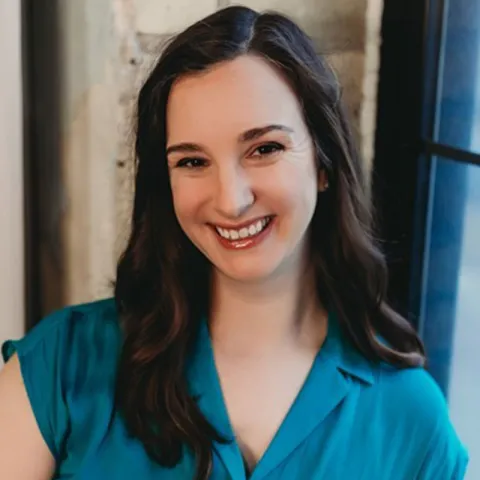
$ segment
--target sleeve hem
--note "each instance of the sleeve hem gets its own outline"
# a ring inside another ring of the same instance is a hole
[[[466,474],[469,461],[469,457],[468,453],[466,449],[463,449],[459,458],[457,462],[457,465],[456,470],[453,477],[452,476],[452,480],[462,480],[464,479]]]

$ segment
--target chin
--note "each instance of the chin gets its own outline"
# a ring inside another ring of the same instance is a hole
[[[276,262],[267,262],[259,260],[255,261],[250,260],[243,260],[243,261],[223,263],[222,265],[218,264],[216,267],[221,273],[230,279],[244,283],[252,282],[253,283],[260,282],[274,276],[278,266]]]

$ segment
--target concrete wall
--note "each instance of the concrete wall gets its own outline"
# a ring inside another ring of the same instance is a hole
[[[0,5],[0,56],[2,60],[0,68],[0,304],[1,308],[0,325],[0,344],[4,339],[21,336],[24,329],[24,269],[23,251],[24,247],[23,224],[23,172],[22,97],[20,17],[20,0],[1,0]]]
[[[132,191],[131,119],[132,105],[142,79],[154,59],[162,41],[198,19],[232,2],[224,0],[71,0],[62,3],[61,22],[63,26],[63,67],[64,86],[62,96],[64,106],[63,145],[63,165],[66,202],[63,226],[64,258],[66,281],[66,294],[61,303],[79,302],[107,295],[109,282],[113,278],[116,256],[123,246],[128,228]],[[344,94],[353,116],[368,170],[371,161],[374,135],[380,21],[383,0],[246,0],[242,4],[258,9],[274,9],[291,15],[315,40],[319,50],[328,55],[344,86]]]
[[[62,37],[60,55],[62,85],[61,100],[62,136],[61,155],[65,201],[63,209],[62,229],[64,252],[64,277],[66,297],[61,303],[70,303],[107,295],[110,291],[109,282],[112,278],[115,264],[114,249],[116,231],[115,212],[116,160],[119,141],[118,123],[120,118],[119,97],[120,86],[119,77],[120,69],[118,63],[119,47],[114,14],[115,2],[102,0],[71,0],[58,3],[60,7],[59,17]]]

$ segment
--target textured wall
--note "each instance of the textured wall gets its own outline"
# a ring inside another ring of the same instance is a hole
[[[24,329],[24,273],[23,250],[24,246],[23,225],[23,170],[22,99],[20,13],[20,0],[1,0],[0,5],[0,57],[2,61],[0,68],[0,303],[2,310],[0,320],[0,343],[8,338],[21,336]]]
[[[61,17],[65,42],[62,56],[64,85],[62,96],[64,105],[63,158],[65,197],[63,232],[67,286],[63,303],[79,302],[108,294],[110,281],[113,277],[116,258],[122,247],[127,233],[132,191],[132,145],[131,124],[132,104],[145,73],[150,68],[163,41],[192,22],[232,2],[220,0],[71,0],[62,4]],[[380,23],[383,0],[244,0],[243,4],[259,10],[272,9],[286,13],[296,20],[314,38],[320,52],[327,54],[344,87],[344,95],[352,113],[363,150],[366,169],[370,165],[373,145]]]
[[[113,248],[116,231],[115,211],[116,163],[119,139],[118,129],[119,109],[119,59],[118,38],[115,26],[115,4],[106,0],[69,0],[69,2],[59,2],[60,8],[59,16],[62,35],[60,58],[62,84],[61,99],[62,135],[61,158],[65,203],[63,208],[62,229],[64,248],[64,277],[66,296],[65,302],[80,301],[95,296],[107,294],[109,281],[112,277],[114,264]]]

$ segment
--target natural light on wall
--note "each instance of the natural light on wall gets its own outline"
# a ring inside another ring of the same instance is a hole
[[[2,61],[0,80],[0,303],[1,307],[0,330],[0,344],[4,339],[21,336],[24,326],[24,305],[23,252],[23,173],[22,100],[21,58],[20,0],[0,0],[0,57]]]

